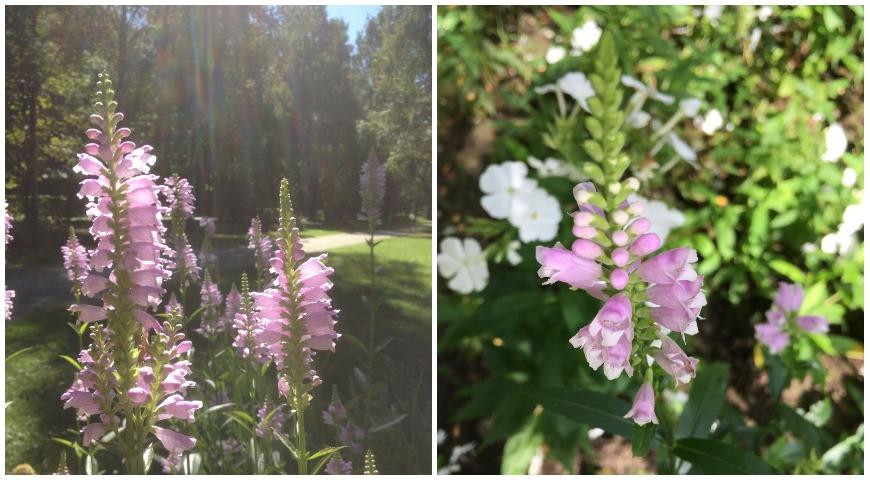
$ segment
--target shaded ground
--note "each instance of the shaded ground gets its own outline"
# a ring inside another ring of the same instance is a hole
[[[58,249],[46,253],[32,252],[19,258],[17,265],[12,255],[6,272],[8,288],[16,290],[13,320],[6,325],[6,356],[23,348],[33,347],[6,363],[6,472],[21,463],[29,463],[40,473],[50,473],[56,468],[61,448],[51,437],[71,437],[65,430],[76,427],[72,411],[63,410],[59,396],[72,381],[74,370],[57,355],[74,355],[79,349],[77,335],[63,323],[74,320],[66,309],[73,301]],[[393,338],[382,350],[375,370],[389,387],[385,392],[396,412],[409,414],[397,427],[373,434],[372,439],[381,473],[428,473],[431,465],[431,240],[415,231],[411,234],[422,238],[387,238],[389,234],[410,232],[389,232],[377,250],[378,263],[384,265],[377,280],[385,302],[376,321],[376,345]],[[352,336],[368,339],[368,313],[360,297],[368,291],[368,249],[363,239],[343,248],[328,243],[347,234],[320,236],[310,251],[329,249],[329,265],[335,268],[333,297],[336,307],[340,309],[338,329],[346,337],[338,342],[335,355],[325,357],[319,368],[325,381],[320,392],[330,392],[334,383],[343,394],[348,391],[352,368],[363,364],[363,355],[346,339]],[[220,237],[214,243],[220,259],[221,290],[226,292],[243,271],[252,271],[253,259],[242,238]],[[315,402],[328,401],[328,393],[323,393]],[[75,471],[74,456],[70,457],[70,467]]]

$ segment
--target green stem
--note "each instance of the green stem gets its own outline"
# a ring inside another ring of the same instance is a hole
[[[308,456],[305,433],[304,416],[305,407],[302,399],[297,398],[296,430],[297,442],[297,450],[298,474],[303,475],[307,475],[308,460]]]
[[[374,331],[375,309],[375,277],[374,236],[374,230],[370,220],[370,279],[369,312],[369,334],[368,357],[368,380],[370,388],[372,382],[374,355]],[[369,389],[366,393],[365,425],[369,426],[370,414],[370,408]]]

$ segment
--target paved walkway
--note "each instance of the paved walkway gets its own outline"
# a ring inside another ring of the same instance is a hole
[[[302,240],[303,246],[306,252],[322,252],[337,248],[355,245],[363,243],[369,238],[369,234],[365,233],[341,233],[305,239]],[[375,241],[396,236],[393,232],[385,233],[376,233],[374,236]]]

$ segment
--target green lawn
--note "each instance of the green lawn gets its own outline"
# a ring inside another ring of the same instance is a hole
[[[378,292],[385,299],[376,321],[376,345],[387,342],[379,355],[374,377],[386,385],[384,392],[396,413],[408,413],[407,417],[396,427],[372,435],[380,472],[429,473],[431,448],[431,238],[390,238],[377,246],[377,263],[383,267],[378,275]],[[27,347],[34,347],[6,363],[6,473],[20,463],[29,463],[40,473],[51,473],[56,467],[62,447],[50,439],[57,436],[70,437],[66,430],[76,426],[71,410],[63,410],[59,397],[73,379],[74,370],[57,355],[75,356],[78,350],[77,336],[64,324],[73,318],[65,309],[73,301],[62,273],[54,269],[48,282],[42,279],[46,273],[30,274],[30,294],[18,298],[11,322],[6,323],[6,355]],[[368,247],[363,244],[331,250],[327,263],[335,268],[333,296],[334,306],[340,310],[336,329],[346,337],[338,340],[335,353],[317,359],[317,368],[325,383],[315,391],[314,405],[320,409],[329,400],[329,393],[335,384],[344,398],[352,395],[353,366],[363,369],[365,356],[350,339],[368,340],[368,311],[361,297],[368,294]],[[250,272],[251,260],[246,255],[221,257],[221,291],[226,292],[245,270]],[[7,277],[20,279],[26,273],[16,268],[7,271]],[[324,437],[327,433],[314,431],[314,437]],[[74,469],[75,456],[71,455],[70,467]],[[29,297],[39,299],[24,306]],[[324,443],[330,439],[316,438]]]

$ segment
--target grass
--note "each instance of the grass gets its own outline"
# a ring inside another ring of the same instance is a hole
[[[429,473],[431,448],[431,238],[389,238],[377,247],[377,259],[382,268],[378,275],[378,290],[384,301],[376,321],[376,344],[388,343],[378,355],[373,383],[383,383],[379,398],[385,399],[379,414],[408,414],[397,426],[371,434],[371,445],[382,473]],[[66,309],[73,300],[68,291],[69,286],[59,266],[14,268],[6,271],[10,288],[19,290],[12,321],[6,324],[6,355],[27,347],[34,347],[13,359],[6,365],[6,432],[5,468],[8,474],[17,464],[28,463],[39,473],[51,473],[57,466],[62,446],[53,441],[52,437],[74,438],[65,430],[76,427],[72,410],[63,410],[59,397],[73,379],[74,370],[57,355],[74,355],[78,350],[78,338],[64,323],[73,319]],[[338,341],[335,353],[318,356],[316,366],[325,383],[316,389],[312,408],[318,412],[324,409],[334,385],[346,401],[358,393],[353,378],[353,367],[365,370],[366,356],[351,339],[368,340],[368,310],[361,297],[368,294],[368,247],[364,244],[330,250],[327,263],[335,268],[333,300],[339,310],[337,329],[344,336]],[[221,258],[221,288],[225,293],[232,282],[237,283],[242,271],[250,272],[252,260],[239,245],[240,240],[223,239],[220,244],[233,244],[234,250]],[[310,431],[313,442],[320,446],[336,444],[327,429]],[[70,468],[76,471],[75,456],[68,452]]]

